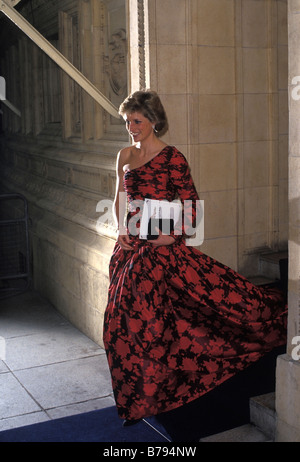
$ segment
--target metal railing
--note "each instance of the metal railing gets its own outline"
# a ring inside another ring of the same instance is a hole
[[[29,234],[28,225],[28,206],[26,198],[23,195],[11,193],[13,194],[4,194],[0,195],[0,298],[4,298],[28,289],[31,281],[30,264]]]

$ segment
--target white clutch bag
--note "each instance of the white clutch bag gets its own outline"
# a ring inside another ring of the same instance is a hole
[[[174,229],[176,225],[182,218],[182,206],[180,202],[175,201],[171,202],[162,200],[155,200],[146,198],[144,201],[143,209],[140,226],[140,239],[157,239],[159,235],[158,228],[164,234],[170,234]]]

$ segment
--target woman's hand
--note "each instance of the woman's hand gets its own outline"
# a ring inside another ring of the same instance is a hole
[[[132,250],[133,248],[130,244],[130,239],[126,231],[123,231],[121,234],[119,230],[117,236],[117,241],[120,246],[123,250]]]
[[[158,238],[154,240],[148,240],[152,245],[157,247],[161,246],[172,245],[175,241],[175,240],[172,236],[163,234],[158,228],[155,228],[156,230],[159,234]]]
[[[149,240],[147,241],[156,247],[163,246],[172,245],[175,241],[175,240],[172,236],[163,234],[157,227],[156,230],[159,234],[158,238],[154,240]],[[122,234],[118,230],[117,241],[118,243],[122,249],[127,251],[129,250],[133,250],[133,248],[131,244],[130,243],[130,239],[125,230]]]

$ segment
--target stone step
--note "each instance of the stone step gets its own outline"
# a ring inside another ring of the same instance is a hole
[[[211,443],[220,442],[271,442],[270,438],[266,435],[259,429],[252,424],[249,423],[217,434],[202,438],[201,438],[199,442],[207,442]]]
[[[280,260],[288,259],[288,251],[282,251],[280,252],[276,252],[265,254],[260,255],[259,268],[259,274],[269,279],[278,280],[280,279],[280,263],[279,265]]]
[[[256,276],[251,276],[247,278],[250,282],[256,286],[261,286],[269,284],[273,284],[276,283],[276,279],[274,278],[269,278],[264,276],[258,275]]]
[[[275,397],[275,393],[269,393],[260,396],[254,397],[250,399],[250,422],[254,425],[268,437],[273,441],[275,437],[276,423]]]
[[[223,432],[200,439],[200,442],[274,442],[276,425],[275,397],[275,393],[269,393],[267,394],[251,398],[249,403],[250,409],[250,421],[249,423]]]
[[[287,289],[287,277],[288,267],[287,269],[288,251],[283,251],[281,252],[277,252],[265,254],[261,254],[260,257],[258,270],[258,274],[250,276],[248,276],[248,280],[257,286],[260,286],[280,283],[283,290]]]

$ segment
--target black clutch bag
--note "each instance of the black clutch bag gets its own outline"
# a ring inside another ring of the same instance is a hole
[[[172,219],[156,218],[150,218],[150,219],[148,223],[148,229],[147,240],[154,240],[158,238],[159,236],[159,232],[157,231],[157,227],[163,234],[167,235],[171,235],[169,234],[174,231],[174,220]]]

